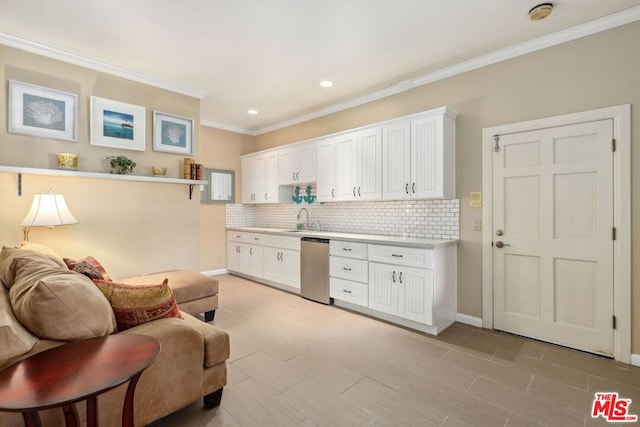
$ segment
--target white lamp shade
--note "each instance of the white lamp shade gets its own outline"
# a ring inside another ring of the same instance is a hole
[[[48,193],[46,194],[35,194],[31,208],[23,220],[20,225],[25,227],[54,226],[77,224],[78,222],[68,208],[66,203],[62,194],[54,194]]]

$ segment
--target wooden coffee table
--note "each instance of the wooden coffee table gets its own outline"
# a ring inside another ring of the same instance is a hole
[[[130,380],[124,401],[122,426],[133,426],[133,401],[136,385],[141,373],[155,361],[162,347],[156,339],[147,336],[121,333],[114,335],[84,340],[59,346],[34,355],[0,371],[0,411],[22,412],[27,427],[42,425],[37,411],[62,406],[67,426],[78,426],[78,417],[74,402],[87,400],[87,427],[97,426],[97,413],[96,396]]]

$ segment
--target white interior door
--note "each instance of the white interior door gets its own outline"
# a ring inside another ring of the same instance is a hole
[[[613,306],[614,300],[613,183],[612,120],[603,120],[499,136],[499,149],[493,157],[493,222],[494,328],[600,354],[612,355],[614,348]]]

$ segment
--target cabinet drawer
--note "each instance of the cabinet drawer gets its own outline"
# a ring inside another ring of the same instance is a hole
[[[250,243],[252,239],[251,240],[252,233],[248,232],[236,231],[229,230],[228,232],[227,230],[227,240],[230,241],[241,242],[245,242]]]
[[[364,284],[332,277],[330,280],[330,297],[339,300],[362,306],[368,306],[368,286]]]
[[[330,256],[330,276],[359,282],[368,283],[368,261],[332,256]]]
[[[363,243],[348,242],[342,241],[330,240],[330,255],[351,258],[367,260],[367,244]]]
[[[433,269],[433,250],[429,249],[412,248],[381,245],[368,245],[368,257],[369,261],[395,264],[396,265],[426,268]]]
[[[299,251],[301,246],[299,237],[293,237],[276,235],[268,234],[261,234],[262,240],[261,244],[264,246],[274,247],[284,249],[288,249],[292,250]]]

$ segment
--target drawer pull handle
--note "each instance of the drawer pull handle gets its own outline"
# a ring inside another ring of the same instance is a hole
[[[343,289],[344,294],[345,293],[350,294],[353,292],[351,290]]]
[[[254,237],[254,240],[258,241],[261,239],[258,237]]]
[[[343,267],[344,272],[345,271],[350,271],[348,272],[352,271],[352,269],[348,267]]]
[[[393,257],[402,258],[403,256],[403,254],[393,254],[392,252],[391,256]]]
[[[350,252],[353,250],[350,248],[343,247],[343,251]]]

